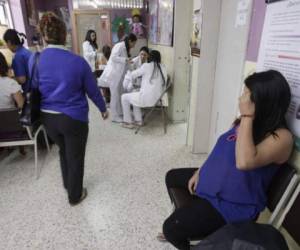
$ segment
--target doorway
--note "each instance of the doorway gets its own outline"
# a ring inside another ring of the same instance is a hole
[[[86,34],[89,29],[95,30],[97,35],[97,43],[100,49],[105,45],[111,46],[111,38],[110,17],[109,12],[105,11],[97,10],[75,10],[73,13],[73,27],[75,27],[73,32],[74,38],[74,49],[76,53],[82,55],[82,44],[85,40]]]

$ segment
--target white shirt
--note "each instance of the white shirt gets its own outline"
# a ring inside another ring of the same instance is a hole
[[[5,109],[16,108],[14,100],[12,96],[14,94],[21,90],[21,87],[15,80],[8,77],[0,77],[0,109]]]
[[[84,41],[82,47],[83,45],[83,56],[90,66],[93,73],[95,70],[96,62],[97,52],[90,43],[89,41]]]
[[[133,93],[134,99],[133,97],[131,101],[132,105],[140,107],[150,107],[154,106],[163,92],[167,79],[167,73],[165,67],[161,64],[160,64],[163,76],[161,74],[158,68],[154,69],[154,63],[153,62],[149,63],[144,63],[141,67],[134,71],[130,72],[132,79],[135,79],[142,76],[141,87],[138,92]],[[163,104],[165,106],[167,106],[167,97],[164,97]]]

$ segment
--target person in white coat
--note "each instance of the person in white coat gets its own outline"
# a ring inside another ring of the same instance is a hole
[[[139,55],[132,59],[132,65],[131,63],[130,68],[131,70],[135,70],[141,67],[143,64],[148,62],[149,55],[149,51],[148,47],[144,46],[140,49]],[[138,77],[133,84],[134,91],[140,88],[141,84],[141,77]]]
[[[124,77],[127,67],[132,61],[130,58],[130,49],[134,47],[137,40],[137,37],[133,34],[129,34],[124,40],[116,44],[113,48],[109,59],[107,65],[98,81],[98,86],[103,87],[109,87],[111,94],[110,106],[111,116],[112,122],[116,122],[121,123],[123,120],[122,115],[123,115],[121,103],[121,95],[123,91],[122,85]]]
[[[141,86],[140,90],[137,92],[128,93],[122,95],[122,106],[124,114],[123,125],[121,126],[128,128],[134,128],[135,125],[142,126],[142,113],[141,108],[146,107],[153,107],[156,103],[161,95],[163,91],[166,86],[167,77],[167,73],[165,67],[161,63],[161,56],[159,51],[153,50],[150,53],[149,62],[143,64],[140,68],[136,70],[131,72],[132,81],[133,80],[139,77],[142,77]],[[131,112],[131,106],[133,106],[133,114],[135,123],[133,123]]]
[[[98,49],[96,32],[93,30],[88,30],[85,40],[82,45],[83,49],[83,56],[90,66],[93,73],[96,69],[96,64]]]
[[[134,71],[135,70],[141,67],[143,63],[149,62],[148,61],[149,55],[149,51],[148,47],[144,46],[140,49],[139,55],[132,59],[132,63],[131,67]]]

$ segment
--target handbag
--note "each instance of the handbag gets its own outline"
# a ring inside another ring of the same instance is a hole
[[[25,94],[25,100],[24,105],[22,109],[19,121],[24,126],[32,126],[40,122],[40,109],[41,95],[39,89],[39,81],[38,66],[40,55],[39,51],[34,54],[34,59],[33,65],[31,70],[31,74],[29,82],[30,90],[26,93]]]

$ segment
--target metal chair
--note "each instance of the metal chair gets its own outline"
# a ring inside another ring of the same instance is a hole
[[[19,121],[19,114],[17,109],[2,109],[0,112],[1,121],[0,126],[0,147],[9,147],[16,146],[33,145],[34,147],[35,171],[35,173],[37,180],[39,176],[38,161],[38,150],[37,145],[38,147],[37,138],[41,131],[43,133],[48,152],[50,151],[47,135],[43,125],[38,125],[37,128],[28,127],[28,126],[23,127]]]
[[[171,86],[171,83],[169,75],[167,81],[167,82],[164,90],[157,101],[153,107],[151,107],[149,111],[144,115],[143,122],[144,123],[146,122],[155,109],[159,109],[161,110],[162,120],[163,120],[164,132],[166,135],[167,131],[167,106],[163,103],[163,99],[165,95],[167,95],[168,92]],[[135,134],[137,134],[141,128],[143,126],[138,126],[136,130],[135,129]]]

